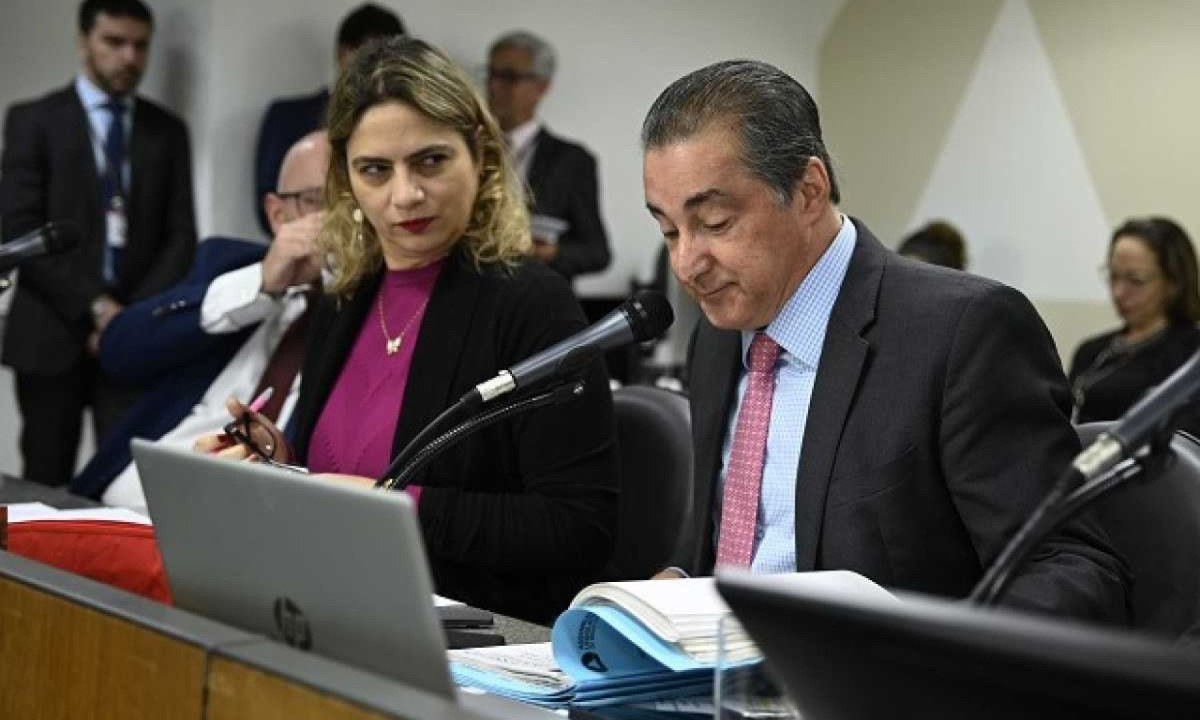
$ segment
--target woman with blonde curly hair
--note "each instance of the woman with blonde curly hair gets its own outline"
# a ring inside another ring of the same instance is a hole
[[[535,261],[526,261],[530,246],[526,205],[497,125],[463,71],[439,51],[416,39],[392,38],[361,47],[338,81],[329,102],[328,131],[333,153],[326,189],[327,215],[320,239],[332,269],[325,300],[313,320],[290,449],[282,442],[271,442],[277,460],[307,465],[311,471],[366,482],[383,474],[392,456],[456,398],[501,370],[584,328],[587,323],[565,280]],[[616,517],[616,460],[611,398],[604,368],[596,361],[586,375],[586,389],[580,398],[491,426],[439,457],[407,489],[417,506],[437,592],[475,605],[536,621],[551,620],[581,587],[597,578],[611,553]],[[216,447],[223,455],[245,457],[245,447]],[[279,431],[262,418],[255,419],[278,439]],[[231,401],[230,412],[239,418],[246,408]]]

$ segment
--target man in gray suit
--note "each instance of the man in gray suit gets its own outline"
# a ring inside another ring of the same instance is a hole
[[[489,53],[486,88],[488,103],[507,139],[515,165],[530,192],[531,224],[535,256],[569,280],[576,276],[603,271],[611,260],[607,236],[600,214],[597,164],[590,152],[582,146],[549,132],[537,114],[537,108],[550,86],[556,65],[554,50],[546,41],[528,31],[507,33],[494,42]]]
[[[795,80],[764,62],[734,61],[708,66],[675,82],[658,97],[642,126],[646,203],[666,239],[673,271],[705,312],[694,339],[690,375],[696,473],[694,542],[679,565],[706,574],[717,565],[741,565],[758,572],[852,569],[888,587],[959,597],[967,593],[1080,448],[1069,421],[1070,397],[1050,335],[1028,301],[1017,291],[996,282],[907,260],[884,248],[863,224],[838,210],[839,193],[812,98]],[[1127,570],[1090,517],[1071,523],[1042,546],[1006,596],[1010,605],[1112,622],[1125,619]]]

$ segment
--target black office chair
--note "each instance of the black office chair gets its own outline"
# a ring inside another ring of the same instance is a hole
[[[1173,639],[1200,621],[1200,443],[1187,434],[1176,433],[1171,442],[1172,461],[1164,472],[1147,480],[1136,479],[1102,496],[1094,505],[1094,511],[1117,549],[1126,559],[1134,576],[1132,590],[1133,627]],[[1085,446],[1108,427],[1110,423],[1088,423],[1076,428]]]
[[[622,480],[615,552],[606,571],[607,578],[614,580],[645,579],[668,565],[690,524],[692,509],[692,454],[689,403],[687,397],[655,386],[623,386],[613,393]]]

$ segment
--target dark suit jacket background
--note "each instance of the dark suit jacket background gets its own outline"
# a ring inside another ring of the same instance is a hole
[[[579,274],[602,271],[611,261],[607,237],[599,211],[599,192],[596,162],[590,153],[580,145],[569,142],[550,133],[543,128],[536,137],[534,154],[530,160],[527,182],[532,196],[534,214],[551,216],[569,222],[571,227],[558,238],[559,253],[549,265],[569,280]]]
[[[325,114],[329,96],[328,89],[322,88],[313,95],[275,100],[269,106],[263,118],[256,147],[255,170],[255,194],[253,206],[263,232],[269,236],[272,232],[263,207],[262,197],[276,189],[279,171],[286,153],[296,141],[325,124]]]
[[[796,570],[850,569],[889,587],[955,597],[965,596],[1080,447],[1069,421],[1070,398],[1051,337],[1029,302],[1019,292],[990,280],[905,259],[887,250],[857,221],[858,241],[830,318],[809,410],[796,486]],[[1125,619],[1127,569],[1109,546],[1102,530],[1089,518],[1072,524],[1045,543],[1008,593],[1009,604],[1097,619]],[[696,448],[695,547],[681,565],[699,573],[711,572],[714,562],[712,507],[728,416],[736,397],[741,348],[739,332],[717,330],[702,317],[690,361],[694,444]]]
[[[148,388],[101,444],[83,470],[71,482],[71,491],[97,500],[131,460],[130,441],[134,437],[156,440],[176,427],[191,411],[255,329],[254,325],[233,333],[210,334],[200,326],[201,304],[212,281],[224,273],[262,260],[267,248],[265,244],[229,238],[212,237],[199,244],[194,266],[183,282],[160,294],[127,307],[112,320],[100,340],[99,364],[110,375]]]
[[[423,487],[419,514],[436,592],[483,608],[539,622],[551,622],[581,587],[597,580],[612,551],[616,522],[618,471],[611,394],[601,361],[589,367],[585,395],[564,404],[537,409],[480,431],[444,453],[412,481]],[[486,265],[479,271],[461,249],[450,256],[435,285],[420,328],[392,449],[395,455],[435,416],[480,382],[587,326],[584,317],[563,278],[534,261],[512,269]],[[327,296],[313,322],[296,417],[295,450],[305,465],[313,430],[364,322],[368,332],[377,332],[374,301],[382,272],[362,285],[340,308]]]
[[[72,251],[24,263],[7,323],[2,361],[19,372],[38,374],[61,374],[81,358],[92,325],[90,302],[108,289],[119,302],[127,304],[166,289],[183,276],[192,262],[196,240],[188,133],[182,121],[158,105],[137,97],[128,152],[131,168],[127,215],[128,231],[119,287],[107,289],[101,273],[106,241],[105,220],[87,117],[73,84],[34,101],[14,105],[8,112],[0,171],[0,205],[4,240],[10,240],[49,221],[73,220],[83,231],[82,243]]]
[[[1163,382],[1195,353],[1200,345],[1200,329],[1190,321],[1173,321],[1161,334],[1113,356],[1093,370],[1093,365],[1125,329],[1114,330],[1085,340],[1076,350],[1067,376],[1074,389],[1082,382],[1083,404],[1077,409],[1076,422],[1083,423],[1117,420],[1151,389]],[[1200,403],[1193,403],[1176,418],[1176,427],[1200,439]]]

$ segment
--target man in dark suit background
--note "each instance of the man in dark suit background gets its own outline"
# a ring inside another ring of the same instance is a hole
[[[490,50],[487,77],[487,94],[489,106],[507,137],[518,171],[526,182],[531,195],[532,229],[535,255],[569,280],[581,274],[603,271],[610,262],[609,246],[599,209],[599,194],[596,161],[585,148],[550,133],[536,116],[537,107],[550,85],[555,67],[555,55],[550,45],[531,33],[519,31],[506,34],[494,42]]]
[[[255,194],[253,200],[260,226],[265,233],[271,233],[271,225],[260,201],[275,188],[284,156],[296,141],[325,124],[325,112],[329,97],[328,87],[322,87],[316,93],[306,96],[276,99],[268,106],[261,125],[255,153]],[[339,74],[345,66],[351,54],[370,39],[406,34],[405,26],[398,15],[373,3],[366,3],[357,7],[345,16],[339,25],[336,42],[336,59]]]
[[[838,211],[839,191],[822,138],[817,108],[808,93],[788,75],[765,63],[738,61],[708,66],[675,82],[656,100],[643,125],[646,204],[663,231],[674,272],[704,310],[689,362],[696,477],[693,543],[679,563],[693,573],[711,573],[715,565],[743,566],[759,573],[849,568],[889,587],[964,597],[1080,448],[1069,421],[1070,396],[1048,331],[1022,294],[999,283],[901,258],[881,245],[864,225]],[[1068,524],[1040,548],[1006,596],[1011,605],[1099,620],[1124,621],[1128,571],[1090,517]]]
[[[69,481],[75,464],[84,407],[91,405],[98,443],[136,396],[134,389],[112,380],[99,370],[93,356],[98,335],[123,305],[162,290],[183,276],[193,259],[195,236],[189,141],[185,123],[165,109],[133,94],[145,70],[153,25],[151,11],[139,0],[84,0],[79,9],[79,45],[83,68],[72,84],[36,100],[15,104],[7,113],[0,181],[0,213],[3,217],[3,237],[6,242],[49,221],[73,220],[83,231],[82,243],[70,252],[24,263],[7,323],[2,360],[16,372],[16,393],[22,420],[20,443],[24,477],[50,485]]]

